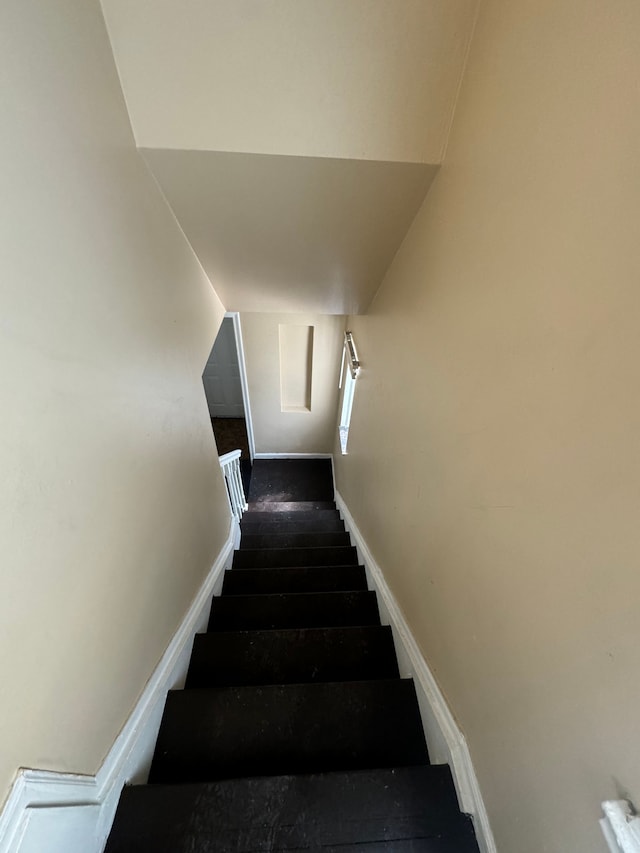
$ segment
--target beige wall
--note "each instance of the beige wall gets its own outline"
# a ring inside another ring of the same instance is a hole
[[[261,0],[186,0],[160,3],[155,0],[102,0],[138,144],[143,147],[438,163],[452,114],[477,0],[276,0],[266,3]]]
[[[0,240],[0,390],[3,410],[0,420],[0,673],[0,802],[20,765],[85,773],[96,772],[227,536],[228,516],[200,375],[224,311],[136,151],[99,6],[97,0],[5,0],[0,11],[0,52],[3,68],[1,159],[3,164]]]
[[[638,673],[640,574],[640,107],[638,98],[640,6],[631,0],[553,0],[484,0],[445,162],[370,311],[352,322],[363,369],[356,392],[349,456],[337,460],[338,486],[384,571],[467,736],[501,853],[602,853],[606,848],[597,823],[600,800],[626,793],[640,806],[639,678]]]
[[[241,313],[241,322],[251,409],[257,453],[330,453],[333,449],[333,438],[336,431],[336,413],[339,374],[345,318],[333,315]],[[311,410],[306,412],[282,411],[281,396],[280,324],[287,324],[313,327],[313,364],[311,382]]]

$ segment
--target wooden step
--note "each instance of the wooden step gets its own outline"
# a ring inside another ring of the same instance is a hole
[[[342,849],[347,845],[400,844],[430,840],[432,847],[408,848],[451,853],[477,852],[477,846],[435,847],[443,838],[458,837],[462,843],[466,822],[459,813],[455,792],[448,767],[427,765],[309,775],[257,777],[191,785],[152,785],[127,787],[122,792],[115,823],[105,853],[250,853],[272,853],[277,850]]]
[[[293,523],[298,524],[299,522],[322,523],[333,520],[341,520],[340,513],[336,508],[312,511],[303,511],[297,510],[276,512],[264,510],[254,511],[249,510],[244,513],[242,518],[241,527],[243,530],[245,525],[258,524],[262,525],[266,524]]]
[[[304,512],[324,510],[335,510],[336,506],[334,500],[323,500],[315,501],[311,500],[271,501],[256,501],[248,500],[248,511],[255,513],[265,513],[274,514],[285,512]]]
[[[152,783],[199,782],[246,776],[313,773],[429,763],[413,682],[409,680],[386,680],[216,688],[169,691],[149,778]]]
[[[282,513],[271,515],[267,513],[245,513],[241,523],[242,535],[278,534],[299,533],[344,532],[345,528],[344,523],[337,512],[327,511],[319,511],[315,513],[308,513],[309,517],[290,520],[286,520],[283,515],[291,519],[291,515],[302,515],[298,513]]]

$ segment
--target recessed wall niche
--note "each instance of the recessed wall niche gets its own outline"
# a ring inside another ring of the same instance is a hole
[[[287,324],[279,324],[281,407],[282,412],[302,413],[311,411],[311,399],[314,326]]]

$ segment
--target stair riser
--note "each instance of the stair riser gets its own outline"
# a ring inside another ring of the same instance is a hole
[[[248,510],[242,517],[242,524],[243,530],[245,525],[254,524],[268,525],[280,523],[292,523],[297,525],[300,521],[306,524],[315,523],[321,523],[341,521],[340,515],[337,509],[330,509],[314,511],[271,511],[267,510],[255,511]]]
[[[335,546],[337,547],[312,548],[275,548],[267,550],[239,550],[234,553],[233,562],[233,568],[277,568],[311,566],[348,565],[358,565],[357,553],[355,547]]]
[[[375,593],[366,591],[326,593],[243,596],[224,596],[213,601],[208,630],[212,632],[247,630],[263,630],[287,628],[309,628],[357,625],[379,625],[380,621]]]
[[[341,546],[349,547],[351,543],[349,534],[343,531],[338,532],[265,534],[258,534],[254,535],[242,532],[240,548],[249,550],[283,548],[319,548]]]
[[[407,831],[423,834],[450,831],[460,820],[454,787],[447,767],[428,766],[305,776],[287,776],[227,780],[213,784],[190,786],[126,786],[121,797],[115,829],[106,853],[138,853],[138,848],[124,844],[129,832],[147,838],[148,849],[158,853],[174,853],[179,849],[215,851],[272,851],[284,842],[312,847],[330,841],[344,844],[356,840],[378,840]],[[177,828],[186,828],[190,845],[177,835]],[[115,844],[122,837],[122,847]]]
[[[386,627],[314,629],[206,634],[196,636],[186,686],[191,687],[205,687],[303,683],[398,678],[399,674],[390,628]]]
[[[247,569],[227,571],[224,578],[222,595],[268,594],[279,593],[304,593],[338,591],[367,590],[366,574],[363,566],[331,566],[329,567],[311,567],[284,569]]]
[[[213,784],[173,786],[133,786],[123,790],[112,835],[105,853],[182,853],[186,851],[206,853],[274,853],[279,850],[345,848],[375,844],[393,844],[392,851],[414,839],[419,844],[428,839],[440,853],[477,853],[477,847],[467,843],[471,836],[469,820],[460,815],[449,769],[445,766],[424,766],[339,773],[226,780]],[[136,844],[137,838],[146,839],[143,848]],[[449,846],[441,847],[445,838]]]

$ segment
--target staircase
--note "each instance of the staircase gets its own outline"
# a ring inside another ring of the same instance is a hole
[[[471,820],[460,813],[448,765],[430,765],[412,680],[400,679],[390,628],[380,625],[375,593],[367,590],[366,576],[334,504],[330,462],[323,460],[256,461],[247,511],[243,516],[241,547],[225,577],[221,596],[214,598],[207,633],[196,636],[185,689],[169,692],[147,785],[124,787],[105,853],[274,853],[278,851],[313,851],[353,853],[478,853]]]

